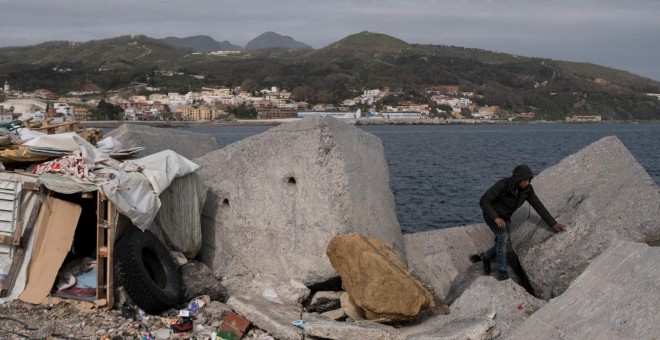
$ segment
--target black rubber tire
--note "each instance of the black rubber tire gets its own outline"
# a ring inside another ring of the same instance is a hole
[[[123,286],[126,292],[135,304],[149,314],[158,314],[171,307],[178,305],[182,297],[181,277],[168,251],[155,235],[148,231],[143,232],[138,230],[124,235],[116,242],[114,250],[114,259],[115,279],[119,285]]]

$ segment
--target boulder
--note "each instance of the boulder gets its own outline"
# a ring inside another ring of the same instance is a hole
[[[548,210],[559,222],[569,225],[565,232],[555,233],[538,216],[533,210],[524,205],[512,218],[513,224],[511,238],[513,246],[527,275],[536,296],[547,300],[562,293],[570,283],[588,266],[590,262],[616,241],[621,240],[648,243],[660,240],[660,189],[617,137],[606,137],[569,156],[556,165],[546,169],[532,181],[535,191]]]
[[[509,334],[527,319],[532,314],[545,305],[545,301],[536,298],[527,292],[520,286],[511,280],[499,281],[492,277],[481,276],[450,306],[450,314],[459,314],[488,316],[494,313],[496,316],[496,331],[504,339],[508,338]]]
[[[660,334],[660,314],[656,311],[660,303],[660,260],[660,247],[651,247],[642,243],[635,243],[622,241],[614,244],[592,262],[562,295],[552,300],[531,316],[511,334],[510,339],[554,339],[560,336],[564,339],[654,339]]]
[[[277,339],[288,340],[303,340],[303,330],[293,325],[293,322],[302,318],[302,307],[297,307],[272,301],[261,296],[256,296],[242,295],[230,297],[227,303],[234,311],[249,320],[253,324],[266,331]]]
[[[409,266],[413,273],[423,281],[431,286],[436,296],[445,301],[455,280],[461,277],[473,267],[478,267],[476,272],[478,276],[483,274],[480,263],[476,266],[470,262],[469,256],[482,252],[493,245],[494,235],[485,223],[472,225],[413,233],[404,235],[404,242]],[[466,288],[474,277],[469,281],[463,282]]]
[[[329,240],[335,235],[352,232],[358,232],[392,246],[401,259],[405,260],[402,236],[396,215],[393,195],[390,189],[388,169],[380,138],[331,117],[313,116],[272,128],[265,132],[234,143],[194,160],[201,167],[200,172],[210,190],[202,214],[203,248],[199,255],[203,262],[210,266],[216,276],[231,277],[249,272],[276,275],[297,280],[307,285],[326,281],[337,276],[324,253]]]
[[[122,143],[122,148],[144,147],[146,149],[142,151],[142,156],[150,155],[167,149],[172,150],[181,155],[189,159],[201,157],[207,153],[218,149],[215,139],[213,136],[170,128],[158,128],[126,123],[109,132],[106,136],[113,137]]]
[[[433,298],[420,282],[411,277],[405,264],[399,259],[391,248],[374,239],[369,239],[357,233],[353,233],[345,235],[337,235],[329,243],[326,251],[332,265],[340,276],[342,280],[342,287],[365,313],[367,320],[385,319],[395,321],[409,320],[418,316],[422,309],[434,306]]]

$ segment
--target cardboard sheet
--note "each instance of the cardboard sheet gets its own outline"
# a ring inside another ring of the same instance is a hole
[[[75,231],[82,209],[79,205],[52,197],[48,197],[42,204],[35,228],[32,254],[28,270],[27,284],[19,299],[25,302],[37,304],[44,302],[48,295],[66,255],[71,247]]]

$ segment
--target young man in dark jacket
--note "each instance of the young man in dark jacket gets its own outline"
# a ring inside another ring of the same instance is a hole
[[[490,260],[493,256],[497,256],[498,273],[497,280],[508,280],[506,256],[506,243],[509,239],[511,216],[525,201],[529,202],[542,219],[557,232],[564,230],[566,226],[558,223],[547,210],[536,195],[530,182],[533,177],[531,169],[526,164],[516,166],[511,177],[500,180],[488,189],[480,199],[480,203],[485,221],[497,238],[495,245],[479,255],[483,265],[483,271],[490,276]]]

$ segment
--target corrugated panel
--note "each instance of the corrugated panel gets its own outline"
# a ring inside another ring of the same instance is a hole
[[[16,181],[8,180],[0,180],[0,232],[9,235],[13,232],[15,225],[15,221],[17,217],[19,205],[18,198],[21,188],[21,183]]]

